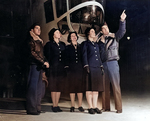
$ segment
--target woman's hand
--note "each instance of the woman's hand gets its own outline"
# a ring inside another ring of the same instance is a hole
[[[89,66],[86,66],[84,67],[87,73],[90,73]]]

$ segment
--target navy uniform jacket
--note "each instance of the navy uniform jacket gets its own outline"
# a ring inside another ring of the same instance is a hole
[[[85,40],[82,44],[82,54],[83,66],[88,65],[90,67],[98,67],[102,66],[102,63],[100,58],[99,47],[97,43],[94,43],[88,40],[86,42]]]
[[[70,46],[69,44],[66,48],[66,66],[74,66],[72,65],[76,66],[76,64],[81,64],[81,48],[79,44],[77,44],[77,48],[76,50],[72,44]]]
[[[64,65],[65,63],[65,43],[63,42],[59,42],[59,45],[56,45],[58,44],[54,41],[49,41],[49,43],[48,41],[44,47],[44,54],[48,61],[51,67],[52,66],[56,66],[61,64]]]

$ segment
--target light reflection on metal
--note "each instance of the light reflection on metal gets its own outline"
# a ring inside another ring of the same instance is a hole
[[[102,5],[98,2],[94,1],[86,1],[88,2],[84,2],[76,6],[69,10],[69,8],[67,8],[68,11],[58,18],[55,18],[55,20],[57,23],[61,20],[67,16],[67,20],[68,26],[70,30],[70,31],[74,31],[73,27],[71,26],[70,15],[71,13],[79,9],[84,7],[93,5],[95,10],[95,6],[99,7],[102,11],[103,16],[104,14],[104,9]],[[88,18],[88,14],[87,13],[86,18]],[[66,6],[69,7],[69,5]],[[69,3],[68,1],[67,4]]]
[[[95,18],[96,17],[95,12],[96,8],[93,4],[92,9],[92,14]]]
[[[88,21],[88,19],[90,15],[89,13],[84,13],[84,20],[87,21]]]

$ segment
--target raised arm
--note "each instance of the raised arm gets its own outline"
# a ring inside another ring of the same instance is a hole
[[[116,40],[118,41],[123,37],[126,32],[126,19],[125,21],[126,17],[125,10],[124,10],[121,15],[120,18],[120,22],[118,31],[115,33]]]

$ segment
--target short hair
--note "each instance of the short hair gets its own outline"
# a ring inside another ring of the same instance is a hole
[[[27,33],[27,36],[26,40],[29,41],[31,40],[29,39],[33,39],[30,34],[31,29],[34,29],[36,25],[37,26],[41,26],[40,25],[39,23],[35,23],[31,25]]]
[[[39,23],[36,23],[32,24],[29,30],[30,32],[30,30],[35,28],[35,26],[40,26],[40,24]]]
[[[96,27],[87,27],[85,31],[85,35],[88,40],[89,33],[91,29],[97,30],[94,28]]]
[[[70,32],[67,39],[68,44],[69,43],[73,42],[71,40],[71,34],[75,33],[77,37],[77,41],[79,37],[78,36],[76,31],[73,32]]]
[[[53,38],[55,30],[56,31],[60,29],[58,29],[52,28],[48,34],[49,35],[49,39],[50,41],[54,41],[54,38]]]
[[[102,30],[102,28],[104,25],[108,26],[106,22],[104,22],[104,23],[100,25],[100,30]]]

